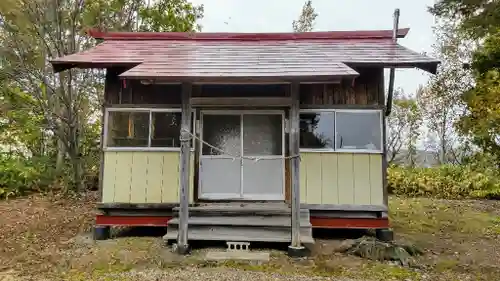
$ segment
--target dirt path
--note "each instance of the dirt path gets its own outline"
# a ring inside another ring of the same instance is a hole
[[[290,260],[283,251],[271,250],[271,262],[264,264],[254,264],[229,262],[216,264],[203,261],[204,249],[196,250],[190,257],[179,257],[165,247],[160,237],[125,237],[95,242],[89,234],[94,217],[95,196],[89,195],[78,199],[49,199],[43,196],[32,197],[0,202],[0,280],[73,280],[77,281],[90,280],[219,280],[385,280],[500,280],[500,229],[499,202],[483,201],[454,201],[391,198],[391,222],[396,231],[397,239],[413,243],[424,249],[425,255],[417,259],[418,267],[406,268],[337,253],[342,240],[318,239],[311,258],[299,260]]]

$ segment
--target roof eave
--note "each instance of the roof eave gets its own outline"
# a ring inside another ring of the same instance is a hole
[[[442,62],[438,61],[429,61],[427,62],[413,62],[391,63],[379,63],[357,62],[345,62],[345,64],[351,67],[373,67],[394,68],[417,68],[425,71],[434,75],[437,74],[438,65]]]
[[[74,68],[85,69],[103,69],[115,67],[119,67],[132,68],[140,64],[141,63],[121,62],[93,62],[71,61],[61,61],[53,60],[48,62],[52,64],[54,72],[57,73]]]
[[[190,40],[213,41],[253,41],[268,40],[272,41],[283,40],[309,40],[334,39],[343,40],[366,39],[392,39],[393,35],[393,30],[373,30],[351,31],[338,31],[316,32],[286,33],[205,33],[183,32],[105,32],[94,29],[87,30],[89,36],[99,40]],[[405,38],[409,32],[409,28],[398,29],[397,38]]]
[[[120,79],[143,80],[149,80],[155,83],[164,82],[177,82],[200,83],[278,83],[307,82],[326,82],[339,81],[343,79],[351,79],[356,78],[360,74],[334,75],[304,75],[266,76],[253,76],[239,77],[223,76],[225,77],[217,76],[165,76],[143,75],[125,75],[121,74]]]

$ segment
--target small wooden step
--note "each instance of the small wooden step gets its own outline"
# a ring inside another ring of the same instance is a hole
[[[221,241],[275,242],[291,242],[291,210],[289,206],[283,202],[279,203],[262,203],[252,202],[238,203],[233,202],[229,203],[209,203],[202,205],[189,207],[188,232],[188,240]],[[312,236],[312,226],[310,222],[310,214],[308,209],[300,209],[300,230],[302,243],[307,244],[313,244],[314,240]],[[179,222],[179,218],[172,218],[167,225],[167,233],[163,238],[168,241],[176,240],[178,235]],[[179,207],[174,208],[174,214],[178,215]]]
[[[284,242],[288,243],[291,242],[291,235],[289,231],[279,230],[271,228],[239,227],[223,226],[225,227],[214,227],[199,226],[188,228],[188,240],[213,241],[238,241],[261,242]],[[314,240],[309,230],[301,230],[301,242],[305,244],[314,244]],[[162,238],[166,241],[176,240],[178,235],[177,229],[168,229],[167,234]]]
[[[189,207],[189,212],[197,216],[209,215],[210,216],[216,215],[227,216],[239,216],[243,215],[254,216],[291,216],[291,209],[287,205],[283,204],[272,204],[274,205],[266,204],[212,204],[210,205]],[[300,211],[301,215],[309,216],[309,209],[301,209]],[[179,212],[179,207],[176,207],[172,210],[175,212]]]
[[[194,217],[190,217],[188,221],[188,226],[195,225],[205,225],[246,226],[262,226],[285,227],[291,228],[291,221],[290,217],[282,216],[269,217],[267,216],[234,216],[230,217],[224,216],[198,216]],[[301,227],[312,227],[309,220],[309,216],[302,216],[300,222]],[[168,221],[168,225],[179,225],[179,218],[174,218]]]

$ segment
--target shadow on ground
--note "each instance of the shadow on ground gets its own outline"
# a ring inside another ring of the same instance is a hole
[[[366,235],[373,235],[372,231],[352,229],[313,229],[313,235],[316,240],[321,242],[330,241],[334,241],[338,244],[347,239],[356,239]],[[112,235],[111,239],[118,238],[143,237],[154,237],[161,238],[167,231],[165,227],[126,227],[124,228],[116,228],[112,230]],[[264,242],[251,242],[251,249],[258,250],[264,250],[287,251],[288,249],[289,243]],[[225,249],[227,246],[225,241],[190,241],[190,245],[193,250],[200,250],[214,248]]]

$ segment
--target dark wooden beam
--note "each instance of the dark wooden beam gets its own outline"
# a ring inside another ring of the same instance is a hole
[[[193,106],[215,106],[219,107],[228,106],[261,106],[265,107],[272,106],[290,106],[292,102],[291,97],[223,97],[225,98],[217,97],[198,97],[190,99]]]

